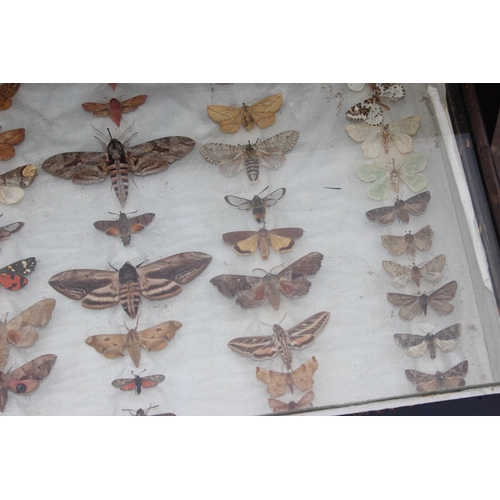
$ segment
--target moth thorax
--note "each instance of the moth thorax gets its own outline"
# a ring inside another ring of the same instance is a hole
[[[257,183],[259,175],[259,161],[256,155],[255,149],[253,149],[253,146],[249,145],[251,149],[246,151],[245,160],[245,166],[248,178],[250,179],[251,183]]]
[[[291,401],[288,403],[288,407],[287,410],[292,410],[297,409],[297,403],[295,401]]]
[[[16,385],[15,390],[16,393],[25,393],[27,389],[27,386],[25,384],[21,383],[20,383]]]
[[[443,372],[437,371],[435,375],[435,377],[438,383],[438,387],[441,388],[445,387],[444,386],[445,377]]]
[[[261,228],[258,232],[258,246],[263,260],[268,260],[269,254],[269,241],[268,232],[265,228]]]
[[[242,110],[242,123],[244,127],[248,130],[249,130],[253,127],[254,121],[252,116],[248,109],[248,107],[244,104],[243,103]]]
[[[109,159],[113,162],[118,161],[122,163],[127,163],[126,154],[125,149],[123,145],[119,140],[115,139],[111,139],[107,146],[107,154]]]
[[[381,128],[381,132],[382,142],[384,146],[385,152],[388,153],[389,149],[389,141],[390,137],[389,130],[389,125],[382,125]],[[391,175],[391,182],[392,180],[392,173]]]
[[[413,234],[410,233],[412,232],[408,232],[408,233],[404,235],[404,241],[408,244],[414,244],[415,239]]]

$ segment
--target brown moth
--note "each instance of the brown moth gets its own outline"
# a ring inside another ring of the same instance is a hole
[[[244,308],[251,308],[258,307],[263,304],[267,294],[274,309],[279,309],[280,301],[280,292],[290,299],[296,299],[308,293],[311,284],[305,276],[311,276],[317,273],[321,265],[323,254],[316,252],[311,252],[295,262],[277,274],[267,273],[263,278],[240,275],[220,275],[209,280],[224,295],[230,298],[236,297],[236,302]]]
[[[312,402],[314,398],[314,394],[313,391],[308,391],[298,402],[292,401],[286,403],[279,400],[273,398],[269,398],[268,401],[269,406],[273,409],[273,412],[288,411],[309,408],[313,407]]]
[[[414,258],[416,248],[422,251],[428,251],[432,246],[432,238],[434,234],[429,224],[413,235],[410,231],[403,236],[385,235],[381,236],[383,246],[388,249],[388,250],[391,255],[398,256],[406,252],[408,256]]]
[[[9,321],[2,322],[0,319],[0,371],[4,368],[8,357],[9,351],[8,342],[17,347],[30,347],[38,340],[39,335],[35,327],[43,327],[48,323],[51,318],[52,312],[55,307],[56,303],[55,299],[50,298],[39,301]]]
[[[9,239],[12,233],[18,232],[24,225],[24,222],[17,222],[1,227],[0,228],[0,241],[3,241]]]
[[[260,198],[260,194],[270,187],[266,186],[259,194],[254,196],[251,200],[230,195],[224,197],[225,201],[229,204],[241,210],[245,210],[246,211],[252,209],[255,220],[259,223],[265,221],[266,209],[276,204],[286,193],[286,188],[279,188],[263,198]]]
[[[128,246],[131,239],[131,235],[143,230],[155,217],[155,213],[148,213],[129,218],[125,213],[120,212],[118,220],[113,220],[109,221],[103,220],[94,222],[94,227],[99,230],[104,232],[108,235],[115,236],[120,236],[125,247]]]
[[[399,314],[403,319],[410,320],[422,312],[426,315],[428,306],[432,308],[440,314],[448,315],[453,311],[454,306],[448,302],[455,296],[457,288],[457,281],[451,281],[428,295],[424,294],[420,295],[411,295],[396,293],[388,293],[387,298],[390,303],[401,308]]]
[[[129,330],[127,334],[111,334],[95,335],[87,338],[85,342],[107,358],[114,359],[124,355],[125,348],[127,349],[136,367],[139,366],[141,355],[141,347],[149,351],[158,351],[164,348],[168,345],[168,341],[172,340],[176,332],[183,324],[177,321],[168,321],[142,331],[138,332],[137,327]]]
[[[120,389],[124,391],[135,390],[136,395],[140,395],[142,388],[150,388],[155,386],[164,380],[165,376],[161,374],[151,375],[153,376],[140,377],[140,374],[136,375],[132,372],[131,372],[134,377],[135,378],[117,379],[111,382],[113,386]]]
[[[432,283],[438,283],[442,278],[442,271],[446,261],[446,257],[444,254],[440,254],[428,262],[417,267],[413,261],[413,266],[403,266],[391,261],[383,261],[382,264],[384,268],[392,278],[392,282],[395,286],[400,288],[406,286],[410,280],[414,281],[419,288],[420,286],[420,280],[424,279]]]
[[[314,381],[313,376],[318,367],[318,362],[314,356],[307,361],[294,371],[284,373],[270,370],[258,367],[256,369],[256,375],[257,379],[267,384],[267,392],[273,397],[279,397],[284,394],[287,385],[293,394],[293,384],[301,391],[308,391],[312,388]]]
[[[0,372],[0,412],[4,412],[8,398],[8,389],[17,394],[28,394],[32,392],[39,386],[39,382],[48,376],[58,356],[51,354],[47,354],[37,358],[14,370],[7,373]]]
[[[124,113],[128,113],[137,110],[139,106],[145,103],[148,95],[139,95],[123,101],[120,101],[116,98],[112,98],[107,102],[102,103],[94,102],[86,102],[82,104],[82,107],[85,111],[92,112],[93,116],[104,117],[109,116],[119,128],[123,112]]]
[[[259,179],[260,166],[273,170],[281,168],[286,162],[285,153],[289,152],[295,145],[300,135],[298,131],[290,130],[284,132],[277,134],[263,141],[258,140],[252,145],[249,140],[248,145],[231,145],[216,143],[211,143],[201,146],[199,150],[201,155],[209,162],[219,165],[219,173],[227,177],[232,177],[237,175],[241,171],[246,170],[248,178],[252,184],[258,183]]]
[[[17,92],[21,84],[19,83],[4,83],[0,85],[0,111],[6,110],[11,107],[12,102],[12,98]]]
[[[72,152],[59,154],[46,159],[42,165],[42,169],[55,176],[65,179],[70,179],[76,184],[86,184],[101,183],[110,175],[113,187],[120,203],[123,208],[127,200],[129,174],[144,176],[161,172],[169,168],[170,164],[186,156],[194,147],[195,141],[190,138],[180,136],[164,137],[130,147],[129,145],[135,134],[123,143],[118,139],[111,138],[108,144],[97,138],[105,150],[104,152]],[[129,132],[130,128],[123,134]]]
[[[269,336],[254,336],[234,338],[228,343],[228,347],[234,352],[243,356],[250,357],[256,361],[273,358],[279,353],[288,370],[291,370],[291,364],[293,360],[293,354],[291,349],[303,349],[314,343],[317,337],[327,324],[330,317],[330,312],[323,311],[315,314],[286,331],[278,324],[273,325],[273,335]]]
[[[468,370],[468,361],[466,360],[459,363],[445,372],[436,371],[434,375],[410,369],[405,370],[406,376],[410,382],[417,385],[416,390],[419,392],[432,392],[443,389],[452,389],[464,386],[466,382],[464,378],[467,374]]]
[[[14,147],[24,141],[25,135],[25,128],[20,128],[2,132],[0,132],[0,160],[5,161],[9,160],[15,156],[15,149]]]
[[[431,359],[436,359],[436,347],[445,352],[449,352],[455,349],[458,343],[458,338],[460,337],[462,330],[461,324],[455,324],[437,332],[436,334],[427,333],[425,336],[421,335],[405,334],[394,334],[395,342],[401,347],[406,348],[409,356],[414,357],[420,357],[424,355],[427,349],[429,350]]]
[[[163,300],[181,293],[182,289],[181,285],[187,284],[198,276],[208,265],[212,259],[210,255],[200,252],[185,252],[164,258],[144,266],[140,264],[136,267],[127,262],[118,270],[112,271],[104,271],[91,269],[63,271],[50,278],[49,283],[56,291],[74,300],[82,300],[82,307],[97,309],[112,307],[119,302],[130,317],[135,319],[142,294],[148,300]]]
[[[129,411],[130,414],[134,416],[149,416],[148,413],[151,409],[159,407],[157,406],[159,405],[151,406],[146,409],[139,408],[138,410],[128,409],[124,409],[121,411]],[[161,414],[151,415],[152,416],[177,416],[173,413],[165,413]]]
[[[221,105],[213,105],[207,106],[207,112],[209,117],[214,121],[219,124],[220,130],[226,133],[236,133],[242,124],[247,131],[253,130],[255,124],[260,128],[267,128],[275,123],[275,113],[281,108],[282,102],[282,94],[276,94],[267,97],[249,106],[243,104],[241,108],[237,108]]]
[[[23,199],[25,195],[25,191],[21,188],[30,186],[34,181],[37,174],[37,167],[33,164],[28,164],[15,169],[0,175],[0,203],[6,204],[8,205],[17,203]]]
[[[303,236],[303,229],[299,228],[281,228],[272,230],[268,230],[264,227],[257,231],[240,231],[225,233],[222,236],[224,242],[233,246],[233,249],[238,255],[245,256],[253,254],[258,247],[263,260],[268,260],[270,245],[277,252],[281,253],[291,251],[295,246],[295,240]]]
[[[370,210],[365,213],[369,220],[375,221],[381,225],[388,225],[393,223],[396,217],[405,224],[409,222],[409,214],[416,216],[420,215],[424,213],[431,198],[430,191],[425,191],[410,198],[405,201],[397,197],[393,207],[383,207]]]

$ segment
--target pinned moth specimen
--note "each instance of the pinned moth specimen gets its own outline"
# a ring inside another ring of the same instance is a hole
[[[37,174],[37,167],[33,164],[27,164],[0,175],[0,203],[8,205],[17,203],[23,199],[26,194],[22,188],[30,186],[34,181]]]
[[[128,246],[131,239],[131,235],[143,230],[154,219],[155,215],[154,213],[148,213],[129,218],[128,219],[127,214],[120,212],[118,220],[105,221],[105,220],[94,222],[94,227],[99,230],[104,232],[108,235],[115,236],[120,236],[125,247]]]
[[[425,191],[405,200],[400,199],[397,197],[393,207],[383,207],[370,210],[365,213],[369,220],[376,221],[380,225],[391,225],[397,217],[404,224],[409,223],[409,214],[416,216],[418,216],[424,213],[431,198],[430,191]]]
[[[31,257],[13,263],[0,269],[0,284],[6,289],[14,291],[17,291],[27,285],[28,280],[25,276],[31,273],[34,269],[37,263],[36,258]]]
[[[455,324],[439,331],[435,334],[429,333],[425,335],[403,334],[394,334],[394,338],[397,345],[407,349],[408,355],[414,358],[423,356],[427,350],[429,350],[431,359],[436,359],[436,347],[445,352],[449,352],[454,350],[458,343],[458,338],[460,337],[462,330],[461,324]]]
[[[400,181],[404,182],[413,192],[418,192],[426,187],[428,181],[426,176],[420,173],[425,169],[427,162],[424,154],[420,152],[413,155],[406,161],[396,168],[394,158],[392,166],[362,165],[356,167],[356,171],[358,178],[365,182],[374,182],[367,190],[367,193],[370,198],[380,201],[389,198],[389,191],[399,192],[400,188]]]
[[[295,239],[302,237],[303,233],[303,229],[299,228],[281,228],[272,230],[268,230],[264,227],[257,231],[240,231],[225,233],[222,236],[225,243],[233,246],[233,250],[239,255],[244,256],[250,255],[254,253],[258,247],[263,260],[268,260],[270,245],[277,252],[281,253],[290,251],[294,248],[296,243]]]
[[[129,411],[130,414],[134,416],[148,416],[148,412],[153,408],[157,408],[158,406],[159,405],[151,406],[146,409],[139,408],[138,410],[128,409],[124,409],[121,411]],[[151,415],[152,416],[177,416],[173,413],[165,413],[161,414]]]
[[[20,128],[2,132],[0,132],[0,160],[5,161],[10,159],[15,156],[15,149],[14,147],[24,141],[25,135],[25,128]]]
[[[394,102],[405,98],[405,91],[403,86],[398,84],[382,83],[369,84],[373,94],[373,96],[351,107],[346,113],[346,118],[356,121],[364,121],[369,125],[380,125],[383,120],[383,109],[391,110],[386,101]]]
[[[107,102],[102,103],[94,102],[86,102],[82,104],[82,107],[85,111],[92,112],[93,116],[102,117],[110,116],[114,123],[119,127],[123,113],[128,113],[137,110],[139,106],[145,103],[148,95],[139,95],[123,101],[120,101],[116,98],[112,98]]]
[[[348,134],[356,143],[362,143],[361,147],[364,153],[364,158],[373,158],[378,156],[383,146],[385,153],[389,153],[389,142],[391,139],[401,153],[408,153],[413,150],[411,136],[415,135],[418,130],[420,123],[420,116],[417,115],[408,117],[402,120],[385,125],[383,124],[378,125],[358,124],[349,125],[345,128]]]
[[[314,398],[314,394],[313,391],[308,391],[298,402],[292,401],[286,403],[282,401],[272,398],[268,399],[269,406],[273,409],[273,412],[287,411],[303,409],[313,407],[312,402]]]
[[[294,371],[288,372],[278,372],[258,367],[256,369],[256,375],[257,379],[267,384],[267,392],[273,397],[280,397],[285,393],[286,385],[293,394],[293,384],[301,391],[310,391],[314,383],[313,376],[318,367],[318,362],[314,356],[307,361]]]
[[[242,124],[247,131],[253,130],[255,124],[260,128],[265,128],[275,124],[275,113],[281,108],[283,99],[281,94],[276,94],[265,98],[249,106],[243,104],[241,108],[237,108],[221,105],[213,105],[207,106],[207,112],[209,117],[219,125],[221,131],[227,133],[236,133]]]
[[[0,320],[0,371],[4,368],[8,357],[9,351],[8,342],[17,347],[30,347],[38,340],[39,335],[35,327],[43,327],[48,323],[51,318],[52,312],[55,307],[56,301],[51,298],[47,298],[40,301],[30,307],[11,320],[4,322]]]
[[[0,241],[3,241],[9,239],[12,233],[18,232],[24,225],[24,222],[17,222],[1,227],[0,228]]]
[[[468,370],[468,361],[466,360],[459,363],[445,372],[436,371],[434,375],[414,370],[409,369],[405,371],[406,376],[410,382],[417,385],[416,390],[419,392],[432,392],[443,389],[452,389],[464,386],[466,382],[464,378],[467,374]]]
[[[432,238],[434,234],[429,224],[413,235],[410,230],[405,236],[385,235],[381,236],[383,246],[388,249],[389,253],[394,256],[399,256],[406,252],[408,256],[414,258],[416,248],[422,251],[428,251],[432,246]]]
[[[291,349],[303,349],[314,343],[317,337],[327,324],[330,317],[330,312],[323,311],[315,314],[286,331],[278,324],[273,325],[273,335],[269,336],[257,336],[241,337],[233,339],[228,343],[228,347],[234,352],[243,356],[250,357],[256,361],[273,358],[279,353],[284,363],[290,371],[293,358],[293,354]]]
[[[63,271],[55,275],[49,280],[49,284],[58,292],[74,300],[82,300],[82,306],[91,309],[100,309],[112,307],[119,302],[130,317],[135,319],[142,294],[148,300],[163,300],[181,293],[182,289],[181,285],[187,284],[198,276],[208,265],[212,259],[210,255],[200,252],[185,252],[165,258],[144,266],[139,265],[135,267],[127,261],[119,270],[111,271],[104,271],[91,269]]]
[[[242,308],[255,308],[263,304],[267,294],[274,309],[278,310],[280,303],[280,292],[290,299],[296,299],[308,293],[311,284],[305,276],[315,275],[320,268],[323,255],[317,252],[311,252],[295,262],[277,274],[267,273],[263,278],[240,275],[220,275],[209,280],[226,297],[232,298],[236,297],[236,301]]]
[[[215,164],[219,164],[219,173],[227,177],[233,177],[245,169],[252,185],[258,183],[259,179],[260,166],[273,170],[281,168],[286,162],[285,153],[288,153],[295,145],[300,135],[298,131],[290,130],[284,132],[277,134],[263,141],[258,140],[252,145],[249,140],[248,145],[230,145],[218,143],[211,143],[203,145],[199,148],[200,153],[207,161]]]
[[[76,184],[88,184],[101,183],[110,175],[112,184],[121,206],[125,206],[128,193],[129,174],[144,176],[161,172],[169,168],[170,164],[186,156],[194,147],[195,141],[187,137],[178,136],[164,137],[130,147],[129,145],[135,134],[123,143],[112,137],[108,144],[97,138],[105,150],[104,152],[72,152],[59,154],[46,159],[42,165],[42,169],[55,176],[70,180]],[[130,128],[123,134],[129,132]]]
[[[150,351],[158,351],[164,348],[168,345],[168,341],[172,340],[176,332],[183,324],[177,321],[168,321],[142,331],[138,332],[137,327],[129,330],[127,334],[95,335],[87,338],[84,342],[109,359],[115,359],[124,355],[125,348],[127,349],[136,367],[139,366],[141,355],[141,347]]]
[[[259,194],[254,196],[251,200],[230,195],[224,197],[225,201],[232,206],[244,211],[252,210],[255,220],[259,223],[265,221],[266,212],[266,208],[273,206],[286,194],[286,188],[280,188],[272,192],[263,198],[259,196],[270,186],[266,186]]]
[[[392,282],[395,286],[400,288],[406,286],[410,280],[414,281],[419,288],[420,286],[420,280],[424,279],[433,284],[439,282],[442,278],[442,271],[446,261],[446,257],[444,254],[440,254],[428,262],[417,267],[413,261],[413,266],[403,266],[391,261],[383,261],[382,264],[384,268],[392,277]]]
[[[452,313],[454,306],[447,301],[454,298],[457,288],[457,281],[451,281],[435,291],[428,295],[424,294],[420,295],[411,295],[396,293],[387,293],[387,300],[397,307],[401,307],[399,314],[403,319],[410,320],[422,312],[426,315],[428,306],[432,308],[441,315],[443,314],[447,315]]]
[[[12,102],[12,98],[17,92],[21,84],[19,83],[4,83],[0,85],[0,111],[6,110],[11,107]]]
[[[7,373],[0,372],[0,412],[4,412],[8,398],[8,389],[17,394],[28,394],[32,392],[39,386],[39,382],[48,376],[58,356],[51,354],[47,354],[39,357],[14,370]]]
[[[117,379],[111,382],[113,386],[120,389],[124,391],[135,390],[136,395],[140,395],[142,388],[150,388],[155,386],[164,380],[165,376],[161,374],[151,375],[153,376],[140,377],[140,374],[136,375],[132,372],[131,372],[134,378]]]

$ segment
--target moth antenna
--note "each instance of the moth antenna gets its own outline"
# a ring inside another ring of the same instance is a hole
[[[159,407],[157,406],[159,405],[152,406],[152,403],[150,403],[150,406],[145,410],[144,411],[146,415],[151,409]]]
[[[103,133],[92,125],[91,126],[95,133],[99,134],[102,138],[104,138],[106,142],[105,142],[99,138],[100,137],[94,136],[94,137],[101,145],[105,150],[109,142],[108,137]]]
[[[265,273],[266,274],[268,274],[267,271],[263,270],[265,269],[260,268],[256,268],[251,272],[255,272],[253,271],[259,270]]]
[[[260,196],[261,192],[262,193],[270,187],[268,186],[267,186],[256,196]]]
[[[107,212],[111,215],[118,216],[118,214],[111,212]]]
[[[136,412],[135,414],[131,412],[136,410],[128,409],[122,409],[122,411],[129,411],[130,415],[135,415],[138,413]]]
[[[5,314],[0,321],[2,321],[4,323],[8,322],[7,321],[8,312],[6,313]]]
[[[109,128],[107,128],[107,129],[110,139],[114,139],[113,138],[112,136]]]
[[[286,313],[285,313],[282,319],[283,320],[280,320],[279,324],[281,324],[281,323],[284,319],[286,317]]]
[[[273,270],[280,267],[284,265],[284,263],[281,264],[276,266],[271,269],[270,274],[271,274]]]
[[[134,377],[138,376],[144,372],[145,371],[147,370],[145,368],[144,370],[140,372],[140,373],[136,375],[134,374],[133,369],[131,372]]]
[[[137,331],[138,326],[139,322],[140,315],[138,315],[135,329]]]
[[[325,187],[323,188],[328,189],[341,190],[341,188],[339,187]]]
[[[274,326],[261,321],[261,323],[267,326],[271,327]]]
[[[107,264],[111,267],[113,267],[111,268],[118,272],[118,269],[117,269],[112,265],[109,263]]]
[[[120,141],[129,133],[135,124],[135,120],[120,136],[118,139]],[[126,148],[128,145],[131,141],[137,134],[138,133],[133,133],[129,138],[125,140],[124,145]]]
[[[127,211],[126,215],[131,214],[137,213],[138,211],[137,209],[136,211],[128,212]]]

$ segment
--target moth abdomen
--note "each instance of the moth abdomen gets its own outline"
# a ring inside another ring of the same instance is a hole
[[[137,313],[138,308],[141,301],[141,290],[139,282],[133,282],[125,283],[121,285],[120,290],[120,302],[122,306],[127,313],[131,318],[135,318]]]
[[[124,207],[128,196],[128,171],[127,164],[122,162],[117,161],[109,165],[109,173],[111,180],[112,184],[121,206]]]
[[[252,184],[258,183],[260,167],[259,166],[259,161],[254,152],[252,150],[252,153],[248,154],[245,159],[245,166],[248,178]]]
[[[420,306],[425,316],[427,314],[428,300],[428,295],[424,294],[423,293],[420,297]]]

